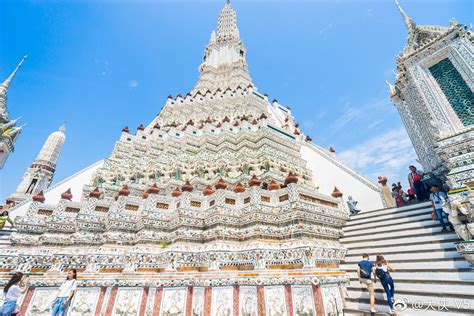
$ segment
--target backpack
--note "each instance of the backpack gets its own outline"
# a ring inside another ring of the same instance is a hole
[[[380,279],[383,279],[389,276],[389,275],[388,271],[385,271],[381,268],[379,268],[377,267],[375,272],[377,277]]]
[[[359,264],[360,276],[361,278],[370,279],[370,275],[371,271],[369,270],[368,272],[367,270],[362,268],[361,265],[362,264]]]

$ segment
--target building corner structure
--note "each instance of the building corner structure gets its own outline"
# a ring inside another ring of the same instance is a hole
[[[466,26],[459,23],[454,19],[450,21],[449,26],[418,25],[410,18],[396,1],[408,31],[405,49],[397,56],[397,68],[395,82],[389,85],[390,96],[399,112],[423,168],[449,181],[450,189],[458,189],[468,184],[472,185],[474,179],[472,130],[474,126],[474,37],[472,31]]]
[[[397,57],[397,70],[394,84],[388,83],[390,95],[399,113],[425,172],[432,172],[446,182],[450,190],[450,201],[442,207],[449,213],[449,217],[461,241],[456,244],[457,251],[469,262],[474,263],[474,192],[474,36],[470,28],[452,19],[447,26],[437,26],[433,25],[419,26],[406,13],[397,1],[395,1],[407,28],[407,41],[403,50]]]

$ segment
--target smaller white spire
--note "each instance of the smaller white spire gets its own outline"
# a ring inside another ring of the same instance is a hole
[[[26,59],[28,55],[26,53],[25,55],[19,63],[14,70],[10,75],[0,86],[5,89],[9,89],[8,88],[12,80],[22,65],[23,63]]]
[[[392,96],[396,94],[397,94],[397,90],[396,86],[392,85],[387,79],[386,82],[386,83],[389,89],[390,95]]]
[[[17,117],[19,118],[12,120],[9,122],[5,124],[0,126],[0,131],[4,132],[5,131],[9,128],[12,127],[14,127],[18,121],[19,119],[20,121],[21,117]]]
[[[50,134],[45,142],[36,159],[34,162],[40,164],[45,163],[49,166],[55,168],[57,162],[63,146],[65,141],[65,127],[63,123],[58,130]]]
[[[399,0],[395,0],[395,3],[404,21],[408,31],[411,32],[412,32],[415,30],[416,24],[405,12],[398,1]]]
[[[14,70],[6,80],[0,84],[0,122],[4,122],[9,120],[9,118],[7,112],[7,91],[9,87],[12,80],[20,68],[27,57],[27,55],[25,55],[21,61],[19,63]]]

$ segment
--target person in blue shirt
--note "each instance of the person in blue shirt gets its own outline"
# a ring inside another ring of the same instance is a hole
[[[375,306],[375,296],[374,292],[375,274],[373,280],[371,278],[374,267],[373,261],[370,261],[368,254],[364,253],[362,256],[363,260],[358,263],[357,275],[360,283],[366,285],[369,293],[371,313],[376,313]]]
[[[433,208],[436,213],[437,218],[439,221],[442,227],[442,232],[446,232],[448,230],[444,221],[444,217],[446,217],[447,224],[450,229],[450,230],[454,230],[454,228],[452,224],[449,220],[448,214],[445,213],[442,206],[445,201],[448,201],[448,197],[447,197],[446,193],[440,191],[439,186],[435,184],[431,186],[431,190],[430,199],[432,203]]]

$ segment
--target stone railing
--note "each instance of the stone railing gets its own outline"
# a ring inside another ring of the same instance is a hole
[[[443,205],[443,208],[449,212],[449,220],[453,225],[457,234],[462,240],[462,241],[456,244],[457,251],[468,261],[474,266],[474,191],[469,188],[469,184],[465,186],[469,189],[455,196],[448,202]]]

